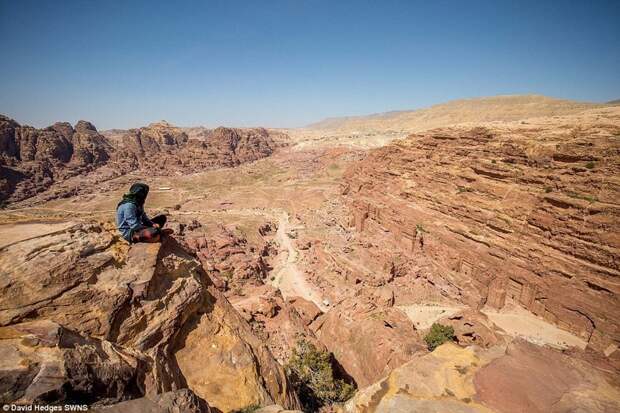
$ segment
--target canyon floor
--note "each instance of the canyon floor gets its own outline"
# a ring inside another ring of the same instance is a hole
[[[282,371],[301,337],[332,353],[338,374],[359,389],[350,401],[323,409],[356,412],[610,412],[620,410],[618,270],[620,108],[573,108],[567,115],[466,123],[413,135],[406,131],[287,130],[275,137],[279,147],[269,156],[232,167],[161,174],[157,165],[96,181],[73,177],[74,195],[18,200],[0,211],[0,272],[4,272],[1,340],[23,340],[3,347],[3,375],[38,382],[30,374],[44,374],[33,367],[22,371],[10,364],[27,358],[34,365],[32,349],[78,348],[46,343],[53,331],[68,329],[101,341],[92,345],[111,358],[111,347],[140,374],[154,375],[128,397],[108,395],[91,401],[103,405],[140,399],[154,411],[167,403],[152,396],[172,391],[194,410],[233,411],[250,406],[281,405],[268,411],[302,408]],[[149,215],[165,213],[175,234],[161,246],[125,245],[114,232],[114,211],[123,193],[137,180],[151,186],[146,208]],[[457,340],[429,353],[423,338],[435,322],[453,326]],[[207,304],[184,305],[193,300],[188,273],[208,274],[209,281],[196,287]],[[65,285],[55,293],[38,292],[37,279],[22,280],[28,270],[50,273],[40,282]],[[23,402],[34,394],[47,394],[53,386],[35,393],[41,382],[16,392]],[[174,360],[158,370],[138,366],[157,362],[162,353]],[[212,407],[201,407],[192,395],[178,393],[187,387]],[[68,264],[89,276],[64,275]],[[115,283],[130,285],[129,298],[118,292]],[[85,317],[89,305],[99,306],[101,314]],[[519,257],[519,262],[494,263],[497,257]],[[98,293],[77,294],[79,288],[110,296],[99,303]],[[140,297],[137,286],[147,278],[146,292]],[[103,254],[114,264],[99,264],[96,257]],[[534,230],[546,225],[553,227],[538,237]],[[536,218],[537,207],[545,203],[545,215]],[[506,277],[485,278],[488,270]],[[57,323],[58,327],[41,326],[42,320]],[[575,290],[575,296],[564,295],[563,288]],[[547,171],[559,179],[540,178]],[[583,298],[601,305],[580,304]]]

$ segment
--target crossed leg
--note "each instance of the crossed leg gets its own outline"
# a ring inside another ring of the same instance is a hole
[[[132,238],[132,242],[136,243],[137,242],[141,242],[152,243],[159,242],[161,238],[160,232],[157,228],[151,227],[143,227],[134,231]]]

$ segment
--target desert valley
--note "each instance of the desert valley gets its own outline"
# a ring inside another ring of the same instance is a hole
[[[620,106],[558,100],[539,96],[502,96],[449,102],[422,110],[324,121],[302,129],[184,128],[161,121],[138,129],[100,131],[88,121],[37,129],[0,117],[0,384],[3,403],[83,403],[100,412],[280,412],[288,410],[358,412],[611,412],[620,410],[620,281]],[[151,188],[146,207],[148,214],[167,213],[173,234],[156,244],[127,244],[114,227],[115,206],[133,182],[146,182]],[[449,334],[434,344],[435,328]]]

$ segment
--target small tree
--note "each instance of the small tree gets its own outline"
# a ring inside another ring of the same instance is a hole
[[[424,339],[430,352],[432,351],[440,345],[448,341],[453,341],[455,337],[454,330],[452,326],[447,326],[434,322],[429,332]]]
[[[333,370],[331,353],[319,350],[311,343],[303,339],[298,341],[297,346],[294,350],[286,366],[286,371],[305,409],[315,411],[323,405],[345,401],[351,397],[355,391],[354,386],[340,379],[335,379]]]

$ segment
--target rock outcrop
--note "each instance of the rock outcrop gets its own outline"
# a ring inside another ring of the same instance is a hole
[[[183,245],[169,236],[163,244],[138,244],[128,247],[108,225],[76,223],[18,225],[22,236],[0,246],[0,271],[3,275],[0,287],[0,352],[4,357],[2,391],[4,402],[25,402],[43,400],[50,403],[81,400],[94,405],[108,404],[133,398],[148,397],[140,403],[169,404],[174,397],[155,396],[188,388],[200,398],[221,411],[229,411],[253,405],[279,404],[288,408],[299,407],[297,397],[290,388],[283,370],[263,342],[253,335],[251,328],[213,284],[199,263]]]
[[[311,326],[317,337],[335,357],[346,373],[354,380],[358,387],[364,387],[384,376],[388,372],[410,360],[416,352],[424,349],[412,323],[405,314],[394,308],[378,307],[372,300],[356,298],[346,300],[315,320]]]
[[[544,348],[522,341],[515,341],[506,348],[497,346],[485,351],[475,347],[462,348],[450,343],[441,346],[431,353],[416,358],[391,372],[387,377],[360,391],[341,410],[345,412],[357,413],[374,412],[414,412],[503,413],[526,412],[530,413],[587,411],[592,413],[617,411],[620,406],[620,393],[612,375],[580,359],[568,357],[560,352]]]
[[[222,291],[262,285],[269,268],[265,258],[268,254],[268,246],[265,242],[259,246],[249,246],[246,239],[236,234],[233,229],[219,225],[208,229],[208,234],[197,231],[187,237],[187,243],[190,249],[195,252],[203,267]]]
[[[7,202],[21,201],[54,187],[42,200],[73,195],[80,192],[80,183],[87,183],[91,186],[114,177],[142,168],[163,175],[179,172],[195,172],[211,168],[232,167],[271,155],[275,148],[282,144],[274,141],[270,132],[262,128],[247,129],[219,128],[204,133],[201,139],[190,139],[184,131],[165,122],[155,123],[142,128],[103,135],[89,122],[79,121],[73,128],[69,123],[61,122],[44,129],[22,126],[7,117],[0,115],[0,201]],[[67,181],[73,177],[74,181]]]
[[[399,289],[400,296],[421,297],[424,286],[431,286],[436,295],[478,309],[486,305],[498,309],[510,304],[518,305],[585,340],[595,350],[611,354],[620,343],[619,302],[620,248],[620,185],[616,178],[620,172],[620,114],[611,111],[607,118],[580,125],[515,124],[509,127],[437,130],[414,135],[374,151],[347,172],[342,191],[350,208],[350,225],[356,228],[358,241],[383,254],[384,265],[389,267],[395,252],[415,262],[419,270],[409,275],[411,288]]]
[[[14,402],[19,404],[48,403],[63,401],[76,404],[113,403],[140,395],[139,375],[145,374],[147,360],[139,353],[124,349],[110,342],[82,336],[46,319],[0,327],[0,351],[3,362],[0,371],[1,380],[0,397],[2,403]]]
[[[211,413],[212,411],[206,403],[195,395],[190,389],[182,389],[156,395],[148,396],[119,403],[114,405],[95,408],[89,411],[97,413],[199,413]]]

